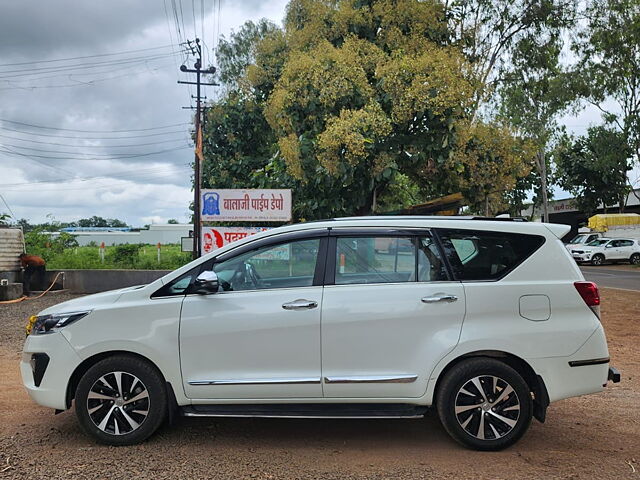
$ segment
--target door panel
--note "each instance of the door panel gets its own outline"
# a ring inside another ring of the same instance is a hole
[[[322,397],[320,378],[320,305],[322,301],[322,287],[226,292],[209,295],[186,296],[181,314],[180,348],[183,380],[186,397],[194,399],[224,399],[299,398]],[[318,303],[316,308],[284,309],[284,305],[302,299]]]
[[[458,341],[465,311],[464,289],[459,282],[436,282],[426,283],[407,282],[391,284],[326,286],[322,306],[322,361],[325,397],[358,398],[412,398],[421,396],[426,391],[428,376],[438,361],[454,348]],[[447,295],[456,296],[457,300],[434,300]],[[431,299],[431,303],[424,303],[421,298]]]

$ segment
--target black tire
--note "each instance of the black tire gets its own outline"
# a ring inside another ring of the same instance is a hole
[[[505,363],[489,358],[472,358],[461,362],[448,371],[438,387],[436,394],[436,406],[441,423],[452,438],[467,447],[478,450],[487,451],[501,450],[514,444],[522,437],[529,427],[532,417],[532,400],[529,387],[519,373]],[[481,393],[476,386],[476,381],[480,382],[480,386],[485,390]]]
[[[85,432],[101,443],[116,446],[136,444],[144,441],[156,431],[167,415],[167,394],[164,380],[158,370],[148,362],[135,356],[117,355],[100,361],[91,367],[81,378],[76,390],[75,399],[75,411],[80,424]]]
[[[630,264],[635,265],[640,265],[640,253],[636,253],[632,254],[629,261],[630,261]]]
[[[605,259],[604,255],[600,254],[595,254],[591,259],[591,264],[594,266],[599,266],[603,264],[605,260]]]

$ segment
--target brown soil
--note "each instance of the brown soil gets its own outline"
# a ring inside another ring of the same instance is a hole
[[[184,479],[216,478],[223,479],[420,479],[427,478],[448,479],[583,478],[640,479],[640,382],[639,327],[640,295],[631,292],[603,290],[603,321],[608,335],[612,362],[623,374],[622,382],[608,387],[603,393],[561,401],[551,406],[545,425],[534,422],[525,437],[514,447],[498,453],[481,453],[464,449],[450,440],[433,415],[425,420],[337,420],[181,419],[171,427],[165,426],[147,442],[137,446],[116,448],[97,445],[82,433],[72,411],[54,417],[50,410],[34,405],[23,390],[17,365],[23,336],[23,323],[28,316],[47,305],[68,299],[61,294],[15,306],[0,306],[0,324],[3,328],[0,340],[0,478],[33,479],[52,478],[113,479],[117,478]]]

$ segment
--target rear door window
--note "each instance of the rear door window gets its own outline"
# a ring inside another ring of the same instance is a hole
[[[425,233],[420,236],[359,236],[355,237],[341,236],[336,239],[335,280],[335,285],[388,283],[447,281],[448,277],[444,261],[432,237]]]
[[[459,229],[438,229],[445,253],[450,263],[456,279],[461,280],[496,280],[506,275],[535,252],[544,242],[544,237],[536,235]]]
[[[336,267],[335,284],[392,283],[415,281],[416,259],[415,246],[411,237],[338,237],[336,247]]]

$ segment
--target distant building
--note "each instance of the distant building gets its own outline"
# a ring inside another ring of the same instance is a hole
[[[550,223],[555,223],[571,225],[571,232],[564,238],[570,238],[576,235],[579,228],[584,226],[588,223],[588,219],[590,215],[577,209],[574,202],[574,198],[566,198],[564,199],[554,200],[549,202],[549,219]],[[626,204],[625,213],[636,213],[640,214],[640,201],[636,195],[640,195],[640,189],[636,189],[629,193]],[[536,208],[533,216],[536,221],[540,221],[542,214],[541,208]],[[618,213],[618,205],[607,206],[606,213]],[[531,205],[528,209],[522,212],[523,216],[527,217],[531,216]],[[605,209],[601,205],[594,214],[601,213],[605,213]]]
[[[148,229],[133,231],[129,228],[112,228],[110,227],[98,228],[87,227],[83,228],[71,228],[62,230],[74,236],[80,246],[85,246],[93,242],[99,246],[103,241],[107,246],[123,244],[155,244],[159,243],[163,244],[180,244],[182,237],[188,237],[193,228],[193,224],[151,224]],[[53,237],[58,236],[60,232],[53,232]]]

